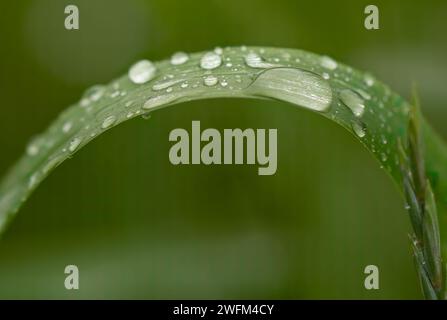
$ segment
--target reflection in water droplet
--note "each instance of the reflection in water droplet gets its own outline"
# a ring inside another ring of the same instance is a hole
[[[129,77],[132,82],[136,84],[142,84],[147,82],[154,78],[156,73],[156,68],[155,66],[151,61],[147,60],[141,60],[130,67],[128,74]]]
[[[220,55],[219,55],[214,52],[208,52],[201,57],[200,64],[201,68],[209,70],[214,69],[220,66],[222,62],[222,59]]]
[[[189,57],[187,53],[183,52],[176,52],[171,56],[171,60],[170,61],[172,65],[179,65],[183,64],[189,60]]]
[[[255,80],[247,90],[253,94],[261,96],[268,96],[292,103],[310,109],[317,111],[327,111],[332,101],[332,91],[328,82],[318,75],[298,68],[274,68],[262,72]]]
[[[356,117],[360,117],[363,115],[365,108],[364,102],[362,98],[357,94],[351,90],[349,89],[345,89],[340,92],[340,98],[343,103],[349,108]]]

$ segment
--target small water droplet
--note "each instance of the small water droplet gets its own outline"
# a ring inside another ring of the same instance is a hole
[[[164,105],[166,105],[173,102],[178,99],[178,96],[174,94],[167,94],[169,95],[164,95],[156,96],[149,98],[144,104],[142,108],[142,109],[147,110],[155,108]],[[141,111],[137,110],[136,113],[137,114]]]
[[[174,88],[170,87],[166,89],[166,92],[169,93],[173,91],[173,89]]]
[[[157,83],[151,87],[155,91],[159,91],[170,87],[180,82],[185,81],[182,79],[172,79],[170,80]]]
[[[383,162],[387,161],[387,155],[385,153],[381,153],[381,159]]]
[[[262,96],[268,96],[313,110],[323,112],[328,110],[332,101],[332,89],[327,81],[317,74],[296,68],[287,68],[277,68],[269,69],[259,74],[259,75],[247,90],[254,94]]]
[[[34,188],[36,185],[38,181],[38,177],[39,178],[37,173],[33,174],[29,179],[28,183],[28,187],[30,190]]]
[[[358,137],[363,138],[366,134],[366,130],[364,124],[360,122],[356,121],[352,120],[354,121],[351,121],[351,126],[354,132]]]
[[[142,84],[147,82],[154,78],[156,73],[156,68],[155,66],[151,61],[147,60],[141,60],[130,67],[128,74],[129,77],[132,82],[136,84]]]
[[[86,90],[81,101],[81,106],[87,106],[90,102],[91,101],[98,101],[103,95],[105,91],[105,87],[102,85],[95,85]]]
[[[326,80],[330,79],[330,75],[328,73],[324,72],[322,75],[322,77]]]
[[[372,77],[373,76],[367,75],[365,75],[364,80],[367,86],[371,87],[372,86],[373,86],[375,81],[374,80]]]
[[[357,94],[351,90],[349,89],[345,89],[340,92],[340,98],[343,103],[349,108],[356,117],[360,117],[363,115],[365,108],[364,102],[362,98]]]
[[[39,152],[39,148],[36,143],[33,142],[28,145],[26,150],[28,155],[30,156],[34,156],[38,154]]]
[[[83,108],[87,107],[90,103],[90,100],[86,98],[82,98],[80,101],[80,106]]]
[[[275,66],[275,65],[264,61],[261,56],[253,52],[251,52],[245,56],[245,62],[249,67],[256,68],[270,68]]]
[[[218,78],[212,75],[205,77],[204,80],[204,84],[207,86],[213,86],[217,84],[218,80]]]
[[[223,53],[223,49],[220,47],[216,47],[214,50],[215,53],[219,55],[222,55]]]
[[[337,62],[331,58],[327,56],[323,56],[322,58],[321,56],[321,60],[320,62],[322,67],[323,67],[330,70],[335,70],[338,66]]]
[[[220,81],[220,85],[223,87],[226,87],[228,84],[227,80],[224,79]]]
[[[62,130],[64,133],[68,133],[71,130],[72,126],[72,122],[69,121],[67,122],[63,125]]]
[[[222,57],[214,52],[208,52],[201,57],[200,64],[201,68],[205,69],[210,70],[214,69],[220,66],[222,62]]]
[[[128,101],[125,103],[125,107],[130,107],[132,105],[133,101]]]
[[[370,100],[371,98],[371,97],[368,93],[363,90],[359,89],[356,90],[359,95],[360,93],[360,97],[361,96],[366,100]]]
[[[187,82],[183,82],[181,85],[181,88],[187,88],[188,87],[188,83]]]
[[[187,53],[183,52],[176,52],[171,56],[171,60],[170,61],[172,65],[180,65],[186,63],[189,59],[189,57]]]
[[[70,143],[68,148],[70,152],[73,152],[78,148],[82,141],[80,138],[74,138]]]
[[[117,91],[112,92],[110,95],[111,98],[115,98],[119,96],[120,95],[120,91],[117,90]]]
[[[113,125],[116,121],[116,117],[112,115],[104,119],[104,120],[101,126],[103,128],[101,129],[106,129]]]

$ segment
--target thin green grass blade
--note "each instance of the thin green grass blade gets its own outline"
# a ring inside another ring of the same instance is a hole
[[[44,133],[33,139],[28,146],[25,154],[3,179],[0,185],[0,230],[3,230],[35,188],[59,165],[100,134],[123,122],[138,116],[144,116],[160,108],[190,100],[239,97],[281,100],[317,112],[341,125],[354,135],[358,141],[366,147],[377,160],[380,166],[390,175],[404,195],[414,229],[413,245],[424,292],[428,298],[443,298],[445,280],[443,259],[447,257],[446,219],[447,207],[447,148],[421,116],[417,104],[415,108],[368,73],[359,72],[330,58],[299,50],[261,47],[229,47],[208,53],[178,54],[171,59],[150,64],[144,63],[127,75],[113,81],[108,85],[91,87],[80,100],[61,114]]]

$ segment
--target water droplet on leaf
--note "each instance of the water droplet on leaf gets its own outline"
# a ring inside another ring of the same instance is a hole
[[[222,57],[214,52],[208,52],[201,57],[200,64],[201,68],[205,69],[210,70],[214,69],[220,66],[222,62]]]
[[[141,60],[130,67],[128,74],[129,77],[132,82],[136,84],[142,84],[147,82],[154,78],[156,73],[156,68],[155,66],[151,61],[147,60]]]

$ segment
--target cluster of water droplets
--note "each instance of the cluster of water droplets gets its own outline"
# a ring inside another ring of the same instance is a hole
[[[346,121],[350,124],[352,131],[361,139],[369,139],[373,152],[380,150],[379,158],[383,162],[389,160],[390,151],[388,137],[392,133],[388,120],[394,116],[393,111],[385,109],[389,98],[385,93],[385,99],[380,101],[367,92],[375,83],[375,79],[368,74],[353,82],[350,68],[340,66],[335,60],[327,56],[318,57],[311,54],[301,53],[299,58],[288,52],[274,55],[267,49],[242,47],[236,48],[216,48],[199,56],[191,56],[184,52],[175,52],[166,64],[170,66],[160,71],[160,66],[148,60],[138,61],[129,68],[126,79],[115,82],[108,86],[96,85],[87,90],[78,104],[96,119],[97,125],[87,121],[88,117],[68,118],[59,124],[58,130],[69,137],[64,147],[45,164],[44,171],[49,171],[67,156],[73,153],[103,130],[107,130],[122,121],[138,115],[145,116],[158,107],[172,103],[188,94],[208,94],[214,90],[228,90],[283,100],[319,112],[327,113],[335,119]],[[43,148],[48,148],[52,145],[35,138],[27,147],[27,154],[31,157],[37,156]],[[382,133],[369,131],[363,119],[368,114],[381,119]],[[142,90],[126,99],[127,91],[120,89],[120,83],[127,81],[138,87],[149,83],[148,87],[144,86]],[[34,186],[40,177],[32,176],[30,180],[30,186]],[[368,101],[373,99],[378,108],[368,107]],[[347,120],[339,115],[348,112],[342,110],[348,110],[351,115]],[[122,104],[115,104],[117,98],[124,99]],[[90,124],[85,127],[84,120]],[[358,88],[353,89],[354,82]]]

